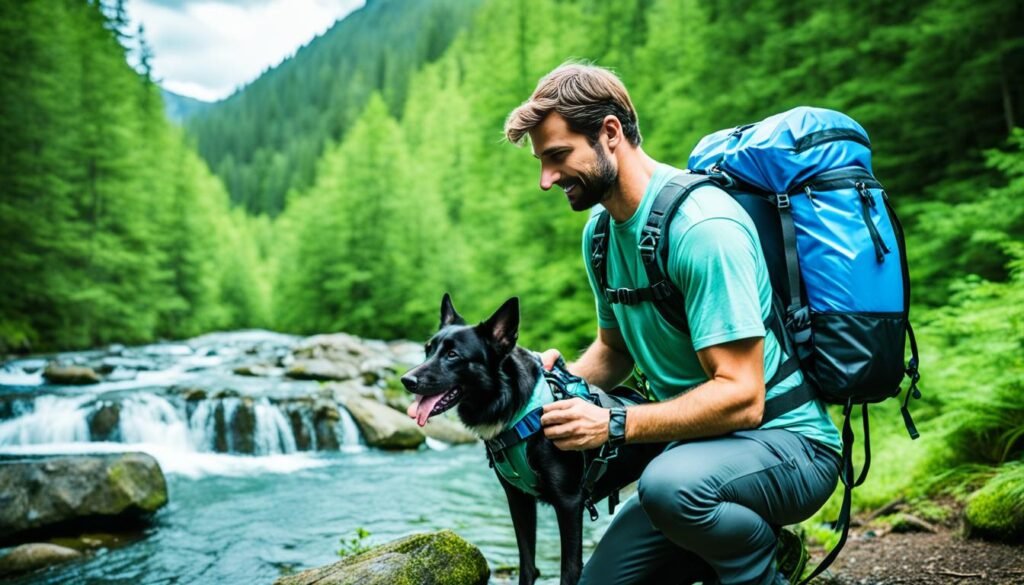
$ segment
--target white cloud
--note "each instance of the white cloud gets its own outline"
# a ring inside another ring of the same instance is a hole
[[[362,0],[136,0],[129,0],[127,7],[134,27],[141,22],[145,28],[145,37],[154,54],[152,61],[153,75],[166,88],[177,93],[209,101],[225,98],[238,87],[254,80],[265,70],[278,64],[315,36],[323,33],[338,20],[363,4]]]

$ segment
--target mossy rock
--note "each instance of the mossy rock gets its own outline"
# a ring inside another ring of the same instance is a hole
[[[0,546],[7,542],[25,542],[31,532],[59,536],[77,524],[93,523],[105,530],[129,529],[147,521],[152,514],[167,503],[167,488],[164,476],[156,460],[144,453],[120,453],[83,455],[29,456],[0,462]]]
[[[340,562],[278,579],[276,585],[487,585],[490,573],[486,562],[480,550],[448,529],[440,532],[413,535],[374,548],[364,553],[346,558]]]
[[[968,535],[1014,542],[1024,542],[1024,492],[1016,482],[997,476],[972,495],[965,510]]]

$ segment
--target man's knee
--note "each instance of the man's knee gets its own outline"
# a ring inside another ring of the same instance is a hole
[[[708,476],[699,474],[691,474],[679,469],[677,462],[655,459],[642,474],[638,486],[638,495],[640,503],[653,525],[665,534],[677,534],[688,527],[698,527],[707,522],[713,515],[719,500]]]

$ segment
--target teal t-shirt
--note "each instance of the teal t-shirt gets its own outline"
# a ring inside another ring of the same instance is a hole
[[[666,322],[651,302],[629,305],[608,303],[599,289],[589,259],[595,220],[588,221],[583,238],[584,258],[591,287],[595,294],[599,327],[619,329],[633,359],[646,376],[655,397],[664,401],[708,380],[697,358],[697,350],[743,338],[764,337],[765,381],[772,377],[783,359],[783,350],[773,334],[763,326],[771,307],[771,281],[752,219],[732,197],[717,187],[707,186],[696,188],[678,210],[670,226],[670,243],[667,275],[684,295],[690,337]],[[651,206],[661,188],[681,170],[659,163],[647,187],[637,211],[625,222],[610,221],[607,261],[607,281],[610,288],[643,288],[650,285],[639,254],[638,241]],[[841,450],[840,435],[821,402],[815,399],[767,423],[760,428],[785,428]],[[799,370],[770,390],[767,399],[784,392],[803,382]]]

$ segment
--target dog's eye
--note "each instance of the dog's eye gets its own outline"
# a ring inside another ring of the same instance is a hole
[[[446,357],[450,359],[454,359],[458,357],[459,357],[458,353],[454,350],[450,350],[446,353]]]

